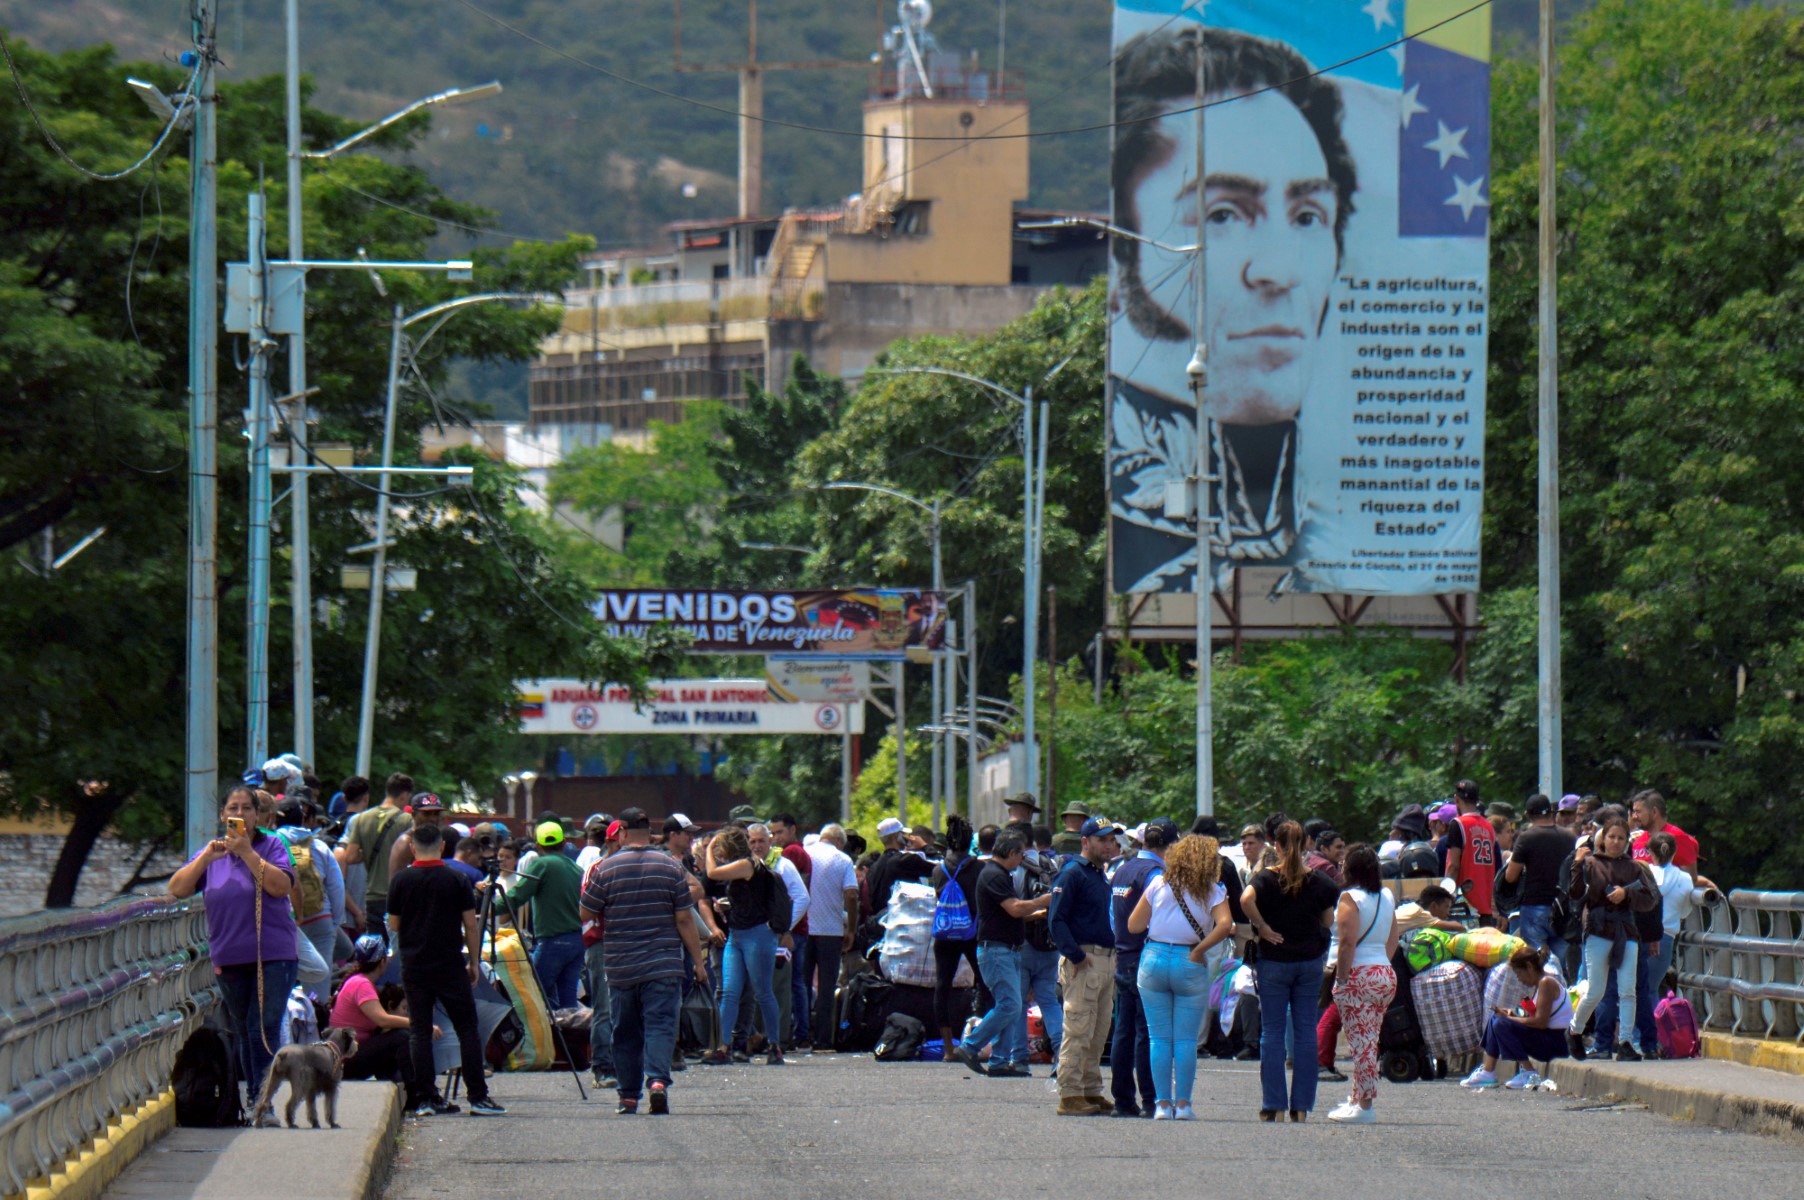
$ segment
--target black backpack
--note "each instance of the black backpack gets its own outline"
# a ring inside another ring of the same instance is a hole
[[[833,1041],[833,1048],[839,1052],[863,1052],[874,1048],[887,1024],[891,995],[894,985],[873,972],[854,975],[839,989],[837,1003],[839,1018]]]
[[[1034,900],[1051,892],[1058,868],[1049,854],[1041,853],[1037,865],[1032,861],[1024,860],[1023,900]],[[1042,917],[1025,921],[1026,941],[1029,946],[1039,951],[1052,951],[1057,948],[1050,932],[1048,919]]]
[[[875,1060],[883,1062],[908,1062],[916,1059],[926,1039],[926,1028],[922,1021],[905,1013],[892,1012],[888,1017],[874,1050]]]
[[[235,1060],[226,1038],[213,1028],[202,1026],[191,1035],[178,1054],[173,1066],[171,1080],[178,1124],[185,1127],[237,1127],[243,1123]]]

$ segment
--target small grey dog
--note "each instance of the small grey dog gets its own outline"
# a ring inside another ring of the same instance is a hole
[[[349,1029],[331,1029],[322,1042],[284,1046],[275,1056],[254,1110],[252,1125],[259,1128],[272,1124],[273,1095],[284,1080],[290,1085],[284,1116],[288,1128],[294,1128],[297,1109],[304,1100],[311,1127],[319,1130],[320,1123],[316,1107],[317,1098],[324,1096],[327,1123],[332,1129],[340,1128],[336,1119],[337,1091],[343,1075],[344,1060],[355,1052],[355,1034]]]

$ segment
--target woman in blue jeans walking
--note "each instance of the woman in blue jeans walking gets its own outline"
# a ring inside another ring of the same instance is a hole
[[[1278,866],[1257,871],[1242,896],[1243,908],[1260,942],[1256,973],[1262,1025],[1259,1056],[1262,1088],[1261,1120],[1271,1122],[1287,1109],[1292,1122],[1303,1122],[1314,1105],[1318,1079],[1316,1031],[1317,1005],[1329,941],[1329,926],[1340,890],[1324,876],[1305,867],[1303,860],[1304,831],[1298,823],[1286,820],[1274,831]],[[1288,1096],[1285,1087],[1286,1034],[1290,1033],[1293,1068]]]
[[[767,865],[753,857],[745,830],[729,824],[709,842],[705,868],[710,879],[726,884],[726,913],[727,939],[723,954],[723,989],[720,1011],[722,1038],[728,1039],[735,1028],[744,991],[749,986],[769,1034],[768,1065],[781,1065],[785,1062],[776,1032],[780,1030],[779,1009],[773,986],[776,938],[769,924],[777,895],[788,898],[786,889]],[[724,1046],[714,1051],[703,1061],[718,1064],[732,1061]]]
[[[1197,1066],[1196,1039],[1207,1011],[1213,950],[1232,935],[1233,925],[1224,888],[1219,884],[1218,844],[1214,838],[1190,834],[1165,853],[1165,871],[1153,879],[1127,920],[1130,933],[1147,933],[1136,980],[1147,1026],[1155,1099],[1154,1120],[1195,1120],[1192,1095]]]

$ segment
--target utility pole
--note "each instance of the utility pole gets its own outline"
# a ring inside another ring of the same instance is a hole
[[[217,243],[217,157],[214,76],[216,21],[213,0],[195,0],[192,21],[196,72],[193,84],[194,119],[192,153],[189,337],[189,488],[187,680],[184,841],[187,855],[197,854],[215,833],[218,771],[217,658],[218,618],[217,577]]]
[[[250,443],[249,459],[246,682],[246,760],[248,766],[258,766],[268,758],[268,636],[270,588],[270,529],[271,509],[269,355],[275,344],[268,335],[266,313],[269,280],[265,250],[265,198],[259,191],[249,196],[249,404],[245,420]]]
[[[897,759],[897,781],[898,791],[897,816],[904,826],[908,826],[907,801],[906,755],[905,745],[907,722],[905,703],[905,661],[899,660],[894,663],[893,676],[895,707],[895,724]]]
[[[1044,791],[1045,812],[1049,816],[1054,815],[1054,793],[1057,704],[1057,650],[1056,627],[1057,609],[1056,586],[1049,586],[1047,590],[1048,620],[1048,641],[1047,656],[1049,675],[1048,725]]]
[[[1206,186],[1205,123],[1207,88],[1206,27],[1200,19],[1196,27],[1196,131],[1195,194],[1197,239],[1193,264],[1195,300],[1194,353],[1187,369],[1193,393],[1196,429],[1196,571],[1194,588],[1196,633],[1196,811],[1199,816],[1213,815],[1212,708],[1212,606],[1214,575],[1210,564],[1213,500],[1210,463],[1213,434],[1205,403],[1207,382],[1206,261]]]
[[[745,59],[738,63],[685,64],[682,57],[682,2],[676,0],[674,18],[674,50],[675,70],[679,73],[736,73],[739,81],[739,111],[738,217],[745,218],[763,215],[762,182],[763,74],[767,72],[841,69],[869,67],[867,60],[816,60],[759,62],[757,55],[757,0],[747,0],[747,34]]]
[[[370,582],[371,589],[356,764],[357,774],[368,778],[372,756],[374,710],[382,608],[387,585],[387,524],[390,496],[390,476],[387,469],[392,462],[398,393],[400,357],[404,325],[402,305],[396,303],[393,312],[385,419],[377,511]]]
[[[1542,794],[1557,798],[1562,792],[1562,718],[1559,503],[1556,174],[1554,0],[1539,0],[1539,273],[1538,338],[1538,718],[1539,781]]]
[[[297,474],[290,481],[291,525],[291,591],[294,751],[308,766],[314,766],[312,624],[309,475]],[[286,48],[287,233],[289,260],[304,260],[298,0],[285,0]],[[298,306],[296,331],[288,339],[289,394],[293,399],[293,419],[289,424],[292,462],[304,459],[308,435],[307,370],[305,347],[305,301]],[[297,278],[304,291],[305,275]]]
[[[975,609],[975,582],[969,579],[965,585],[966,610],[968,627],[965,640],[967,713],[966,757],[967,773],[967,792],[965,816],[975,824],[976,806],[980,788],[977,741],[977,704],[979,693],[977,666],[977,621]]]

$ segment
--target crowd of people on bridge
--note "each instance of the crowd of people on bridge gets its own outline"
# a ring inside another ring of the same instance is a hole
[[[848,982],[873,966],[900,885],[926,885],[934,893],[930,1055],[991,1079],[1030,1077],[1037,1061],[1056,1079],[1058,1115],[1196,1120],[1198,1058],[1212,1053],[1259,1061],[1259,1119],[1302,1123],[1316,1110],[1319,1084],[1349,1085],[1329,1121],[1374,1122],[1382,1025],[1399,987],[1399,941],[1416,929],[1506,928],[1519,939],[1506,961],[1518,1001],[1488,1014],[1481,1062],[1462,1082],[1468,1088],[1539,1086],[1538,1063],[1596,1053],[1632,1060],[1658,1052],[1653,1012],[1698,876],[1699,843],[1669,820],[1662,795],[1645,789],[1620,806],[1577,795],[1482,805],[1476,783],[1461,780],[1446,803],[1403,808],[1383,837],[1353,843],[1326,823],[1275,812],[1226,839],[1214,817],[1123,826],[1072,803],[1048,826],[1033,795],[1012,796],[1005,821],[976,828],[956,814],[940,829],[881,820],[874,844],[836,823],[808,833],[789,812],[762,818],[745,805],[708,831],[678,812],[656,822],[639,807],[574,822],[544,811],[520,839],[503,822],[447,823],[441,799],[398,772],[375,794],[367,779],[346,778],[327,804],[302,765],[287,758],[250,772],[223,797],[220,834],[170,880],[175,896],[206,892],[210,948],[243,1079],[254,1094],[282,1040],[289,997],[297,982],[329,1008],[329,1023],[357,1036],[344,1077],[396,1080],[418,1118],[460,1111],[434,1085],[435,1012],[453,1027],[472,1114],[504,1113],[489,1094],[474,1001],[486,941],[503,924],[530,936],[532,972],[551,1009],[587,1007],[592,1078],[617,1093],[617,1113],[670,1113],[673,1075],[689,1069],[834,1051]],[[1350,1076],[1336,1067],[1342,1034],[1350,1053]],[[974,986],[953,986],[965,966]]]

